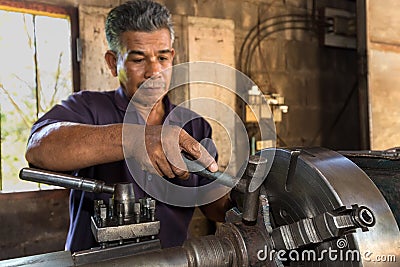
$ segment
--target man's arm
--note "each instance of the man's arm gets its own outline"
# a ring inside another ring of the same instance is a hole
[[[43,127],[34,133],[29,140],[26,153],[26,157],[27,161],[35,166],[46,169],[56,171],[69,171],[83,168],[99,164],[117,161],[123,159],[122,141],[122,124],[102,125],[90,125],[66,122],[58,122]]]
[[[172,178],[176,177],[185,179],[189,176],[188,172],[175,166],[170,162],[176,162],[165,156],[173,157],[179,155],[182,150],[202,162],[211,172],[219,169],[211,155],[194,139],[181,128],[174,126],[146,126],[131,124],[125,125],[121,124],[99,125],[90,125],[66,122],[59,122],[42,127],[32,135],[28,143],[26,157],[28,162],[40,168],[57,171],[70,171],[100,164],[124,160],[124,148],[128,157],[133,157],[148,171]],[[128,135],[123,140],[123,132]],[[165,144],[176,143],[177,146]],[[161,142],[161,135],[165,138]]]

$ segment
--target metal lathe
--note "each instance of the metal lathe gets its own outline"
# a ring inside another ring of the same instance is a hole
[[[266,160],[260,155],[253,155],[249,159],[242,177],[237,178],[221,173],[208,173],[202,170],[199,174],[233,187],[231,195],[238,205],[226,213],[226,222],[218,226],[216,234],[187,240],[182,247],[162,249],[157,238],[161,223],[154,216],[156,205],[152,198],[135,199],[131,184],[106,185],[104,182],[28,168],[22,169],[20,175],[21,179],[95,192],[110,193],[110,202],[95,201],[95,208],[91,223],[92,233],[101,246],[88,250],[74,253],[63,251],[1,261],[0,266],[208,266],[400,266],[400,233],[399,229],[400,215],[400,151],[396,149],[384,151],[345,151],[337,152],[322,148],[278,148],[273,151],[275,155],[270,169],[267,173],[263,171]],[[261,178],[263,182],[256,189],[249,190],[252,180]],[[186,160],[189,170],[191,162]]]

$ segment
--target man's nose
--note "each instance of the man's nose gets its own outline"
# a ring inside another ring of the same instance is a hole
[[[146,66],[145,77],[146,79],[151,78],[158,78],[161,74],[161,65],[159,62],[155,61],[150,61]]]

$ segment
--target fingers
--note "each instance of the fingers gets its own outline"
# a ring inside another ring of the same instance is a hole
[[[200,164],[208,169],[209,171],[214,172],[218,171],[218,166],[214,159],[203,146],[192,137],[184,130],[178,127],[172,126],[165,128],[165,132],[161,133],[161,126],[146,126],[146,151],[150,160],[152,167],[159,175],[171,178],[189,179],[189,174],[186,165],[183,161],[181,153],[182,150],[187,153],[190,157],[194,158]]]
[[[171,165],[171,168],[174,173],[175,174],[177,178],[184,180],[187,180],[189,177],[189,172],[176,167],[173,165]]]
[[[181,129],[179,137],[179,142],[181,149],[195,159],[202,165],[208,169],[209,171],[214,172],[218,171],[218,166],[215,160],[202,145],[198,142],[185,131]]]
[[[174,178],[175,176],[175,175],[170,167],[170,165],[165,163],[161,161],[159,162],[155,162],[152,164],[157,166],[157,171],[160,176],[170,178]]]
[[[189,174],[188,172],[176,167],[172,164],[171,165],[168,161],[164,160],[156,163],[159,170],[160,171],[158,171],[161,176],[165,176],[168,178],[177,178],[181,179],[186,180],[189,178]]]
[[[169,178],[177,178],[181,179],[186,180],[189,178],[189,172],[180,168],[177,167],[172,163],[168,161],[164,154],[156,153],[154,153],[158,155],[153,155],[152,160],[151,160],[154,170],[161,176]]]

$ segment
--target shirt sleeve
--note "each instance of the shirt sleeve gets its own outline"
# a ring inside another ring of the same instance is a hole
[[[39,129],[43,127],[54,123],[61,122],[73,122],[87,124],[93,124],[94,121],[92,112],[90,108],[90,99],[87,94],[83,92],[79,92],[73,94],[59,104],[55,105],[51,110],[46,113],[35,122],[32,127],[30,137],[34,133]]]

